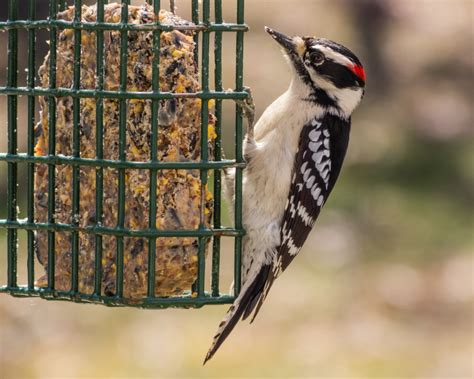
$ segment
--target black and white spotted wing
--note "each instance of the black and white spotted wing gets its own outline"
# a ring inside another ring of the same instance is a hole
[[[265,285],[253,317],[257,314],[266,296],[274,281],[288,266],[301,249],[311,230],[338,177],[347,148],[350,129],[350,120],[347,121],[327,114],[324,118],[314,120],[304,126],[300,136],[299,147],[295,160],[290,189],[281,226],[281,243],[276,253],[272,268],[269,272]]]

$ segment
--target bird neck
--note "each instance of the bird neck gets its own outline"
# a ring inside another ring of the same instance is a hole
[[[353,110],[357,105],[360,100],[360,93],[354,92],[353,96],[347,96],[345,92],[350,90],[341,90],[339,95],[344,99],[348,98],[348,101],[340,102],[338,96],[331,96],[325,89],[321,88],[311,81],[306,80],[295,72],[289,87],[288,91],[291,97],[297,98],[312,105],[320,113],[322,108],[323,110],[321,117],[325,114],[330,114],[348,120]]]
[[[297,79],[293,79],[288,89],[282,97],[286,98],[287,108],[291,113],[295,113],[304,114],[304,119],[307,120],[320,119],[324,117],[327,112],[327,108],[319,102],[315,100],[309,87]]]

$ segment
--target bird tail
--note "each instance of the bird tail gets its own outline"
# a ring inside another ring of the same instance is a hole
[[[225,317],[221,322],[215,335],[211,346],[207,354],[203,363],[204,364],[210,359],[211,359],[221,345],[231,332],[241,317],[245,319],[249,316],[261,297],[270,271],[271,265],[263,265],[260,270],[257,271],[247,279],[240,293],[228,311]]]

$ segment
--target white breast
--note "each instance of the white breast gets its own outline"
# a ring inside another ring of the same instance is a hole
[[[309,102],[301,100],[300,93],[291,88],[267,108],[255,126],[255,138],[257,146],[245,146],[244,148],[249,156],[249,164],[244,171],[243,188],[243,221],[247,234],[244,241],[243,273],[250,267],[252,259],[267,263],[272,257],[271,249],[279,245],[280,233],[280,226],[289,192],[295,155],[297,151],[300,134],[303,126],[323,113],[322,109]]]

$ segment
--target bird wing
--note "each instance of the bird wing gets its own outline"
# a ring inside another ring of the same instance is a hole
[[[300,135],[299,148],[296,154],[291,185],[282,221],[280,232],[281,243],[276,252],[271,269],[268,273],[267,279],[262,292],[257,301],[253,300],[252,309],[248,306],[243,318],[247,318],[255,307],[251,323],[255,318],[276,278],[285,270],[302,248],[312,228],[338,177],[347,148],[350,128],[350,121],[341,120],[332,116],[327,116],[321,120],[313,120],[304,127]]]

